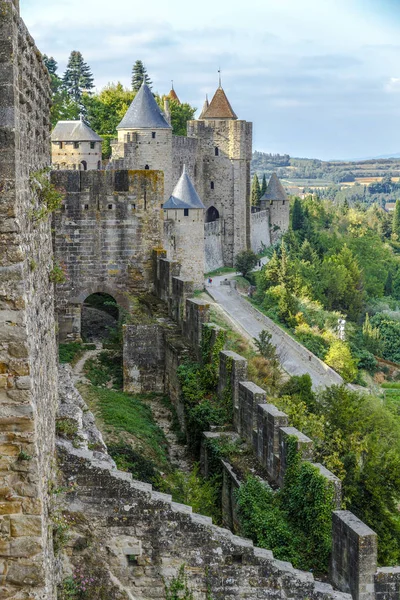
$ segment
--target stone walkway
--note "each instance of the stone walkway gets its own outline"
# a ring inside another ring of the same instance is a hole
[[[223,284],[224,280],[231,280],[236,275],[233,273],[225,275],[214,277],[211,286],[206,280],[206,290],[223,311],[244,333],[250,339],[257,338],[263,329],[270,332],[282,366],[289,375],[300,375],[308,373],[312,380],[314,389],[330,386],[334,384],[340,385],[344,381],[339,375],[293,339],[267,317],[260,312],[252,305],[231,286],[228,281],[228,285]],[[264,264],[269,259],[265,258],[261,260]]]
[[[89,383],[85,376],[84,371],[84,366],[87,360],[96,356],[104,349],[101,342],[96,342],[96,350],[87,350],[79,360],[74,366],[72,370],[72,374],[74,385],[78,381],[85,383]]]

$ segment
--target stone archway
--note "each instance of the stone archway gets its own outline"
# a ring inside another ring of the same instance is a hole
[[[213,206],[212,206],[207,209],[205,216],[205,222],[208,223],[213,222],[219,219],[219,211]]]
[[[106,293],[97,292],[88,296],[82,304],[81,313],[81,337],[84,342],[100,342],[109,341],[112,337],[117,335],[119,314],[120,310],[114,297]]]

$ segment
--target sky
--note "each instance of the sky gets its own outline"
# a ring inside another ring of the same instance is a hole
[[[179,99],[201,109],[207,93],[210,99],[218,86],[218,68],[222,73],[222,85],[238,117],[253,122],[253,149],[262,151],[328,160],[372,157],[400,153],[400,0],[239,0],[202,0],[196,3],[184,0],[45,0],[20,0],[22,16],[41,51],[56,59],[62,75],[71,50],[79,50],[93,71],[97,90],[112,82],[120,81],[129,88],[133,62],[138,59],[143,61],[152,80],[154,92],[169,93],[172,79]]]

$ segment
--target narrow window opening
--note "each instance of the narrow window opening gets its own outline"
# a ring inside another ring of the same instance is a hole
[[[161,207],[162,210],[164,205],[163,204],[160,205]]]
[[[152,139],[155,139],[156,137],[156,132],[152,132]]]
[[[145,170],[149,170],[149,168],[150,168],[148,164],[145,165]]]
[[[95,149],[95,142],[90,142],[90,147],[91,149]]]
[[[285,205],[285,200],[283,200],[282,203],[282,205]]]
[[[219,148],[217,147],[215,147],[215,156],[219,156]]]
[[[89,204],[85,204],[84,207],[85,210],[89,210]]]
[[[136,204],[133,204],[132,207],[135,211],[136,208]]]
[[[59,148],[62,149],[63,147],[63,142],[59,142]]]
[[[74,142],[74,149],[79,149],[79,142]]]
[[[137,566],[138,564],[138,557],[135,555],[126,555],[127,561],[128,566]]]
[[[214,181],[211,181],[210,184],[211,189],[214,190]]]
[[[189,209],[185,208],[184,211],[184,216],[189,216]]]
[[[113,209],[113,205],[112,204],[108,204],[108,209],[111,210]]]

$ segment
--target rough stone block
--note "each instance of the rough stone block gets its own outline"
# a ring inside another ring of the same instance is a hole
[[[280,428],[288,426],[289,419],[287,415],[272,404],[258,404],[258,422],[257,427],[258,433],[257,456],[262,465],[266,468],[268,475],[273,482],[278,481],[280,469],[279,438],[279,432]]]
[[[282,487],[284,483],[284,479],[287,465],[288,441],[291,437],[296,438],[297,450],[301,454],[302,460],[311,461],[313,457],[313,441],[294,427],[282,427],[279,431],[279,449],[280,461],[279,484]]]
[[[247,381],[247,361],[243,357],[232,351],[222,351],[220,354],[220,363],[218,387],[218,395],[222,398],[227,395],[232,398],[233,406],[233,413],[234,423],[237,428],[239,405],[239,381]]]
[[[238,398],[239,402],[237,414],[237,426],[239,434],[257,451],[258,442],[257,437],[257,424],[258,404],[264,404],[266,399],[266,394],[264,390],[252,382],[248,381],[240,381]]]

